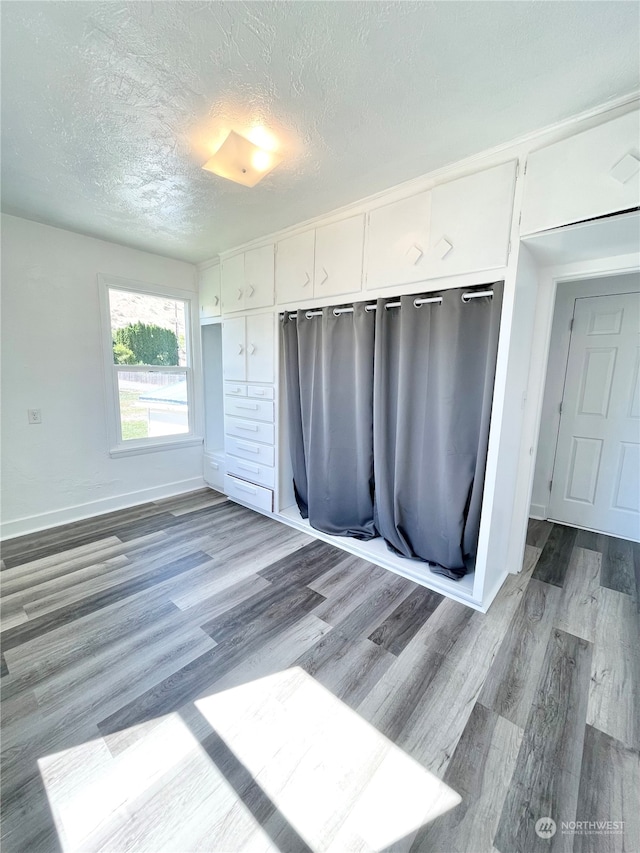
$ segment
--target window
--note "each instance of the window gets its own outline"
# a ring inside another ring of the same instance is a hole
[[[111,456],[148,451],[197,442],[194,429],[192,357],[190,327],[192,294],[101,276],[107,376],[107,395],[111,411],[110,424]]]

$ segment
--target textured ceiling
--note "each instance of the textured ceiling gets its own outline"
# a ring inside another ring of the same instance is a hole
[[[2,2],[2,197],[6,212],[185,260],[199,261],[247,240],[300,221],[632,91],[639,86],[639,6],[636,2],[136,2],[48,2]],[[226,129],[244,132],[254,125],[266,126],[280,138],[286,161],[252,191],[200,170]]]

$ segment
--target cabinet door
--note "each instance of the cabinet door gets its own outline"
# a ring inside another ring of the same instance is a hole
[[[515,181],[516,161],[511,162],[435,187],[432,191],[430,249],[424,266],[430,278],[434,277],[480,271],[504,266],[507,262]]]
[[[220,300],[220,267],[217,263],[200,271],[199,282],[200,319],[204,319],[220,316],[221,311]]]
[[[245,309],[267,307],[274,304],[274,245],[270,245],[247,251],[244,256],[244,294],[245,300],[244,305]]]
[[[224,320],[222,326],[222,345],[223,379],[233,381],[246,381],[245,317]]]
[[[356,293],[361,290],[362,282],[363,249],[364,239],[364,214],[316,229],[314,296],[318,298],[346,293]]]
[[[244,306],[244,292],[245,288],[244,269],[245,259],[244,252],[221,261],[221,291],[222,313],[228,313],[243,310]]]
[[[274,382],[275,347],[274,320],[273,314],[261,314],[246,317],[247,381],[269,383]]]
[[[315,228],[305,232],[286,239],[278,243],[275,264],[276,294],[278,303],[299,302],[313,297],[314,252],[315,248]]]
[[[366,284],[367,289],[371,289],[420,281],[425,278],[425,266],[429,245],[429,226],[431,197],[428,191],[376,209],[370,212],[367,237]]]
[[[527,234],[560,226],[640,206],[640,113],[636,110],[611,121],[534,152],[528,158],[525,179],[521,232]]]

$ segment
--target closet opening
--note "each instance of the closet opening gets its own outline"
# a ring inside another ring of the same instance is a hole
[[[281,314],[281,398],[279,513],[282,520],[415,581],[473,603],[475,559],[478,540],[502,304],[502,282],[465,289],[445,289],[435,293]]]

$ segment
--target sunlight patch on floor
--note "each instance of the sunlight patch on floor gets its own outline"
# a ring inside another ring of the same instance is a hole
[[[244,764],[291,825],[314,851],[382,850],[460,803],[461,796],[411,758],[300,668],[292,668],[199,700],[196,706],[240,761]]]
[[[281,831],[297,834],[313,850],[337,853],[381,851],[456,806],[462,800],[457,793],[416,762],[301,669],[294,667],[202,698],[179,713],[173,713],[38,760],[63,852],[100,850],[160,853],[167,851],[277,851]],[[195,735],[212,737],[222,751],[221,767],[228,773],[235,761],[235,776],[225,776]],[[266,819],[263,828],[243,801],[242,796]]]
[[[177,713],[135,728],[140,730],[133,744],[114,757],[102,738],[38,760],[62,848],[66,852],[104,849],[118,853],[125,851],[208,850],[223,849],[217,841],[224,842],[227,821],[232,820],[234,837],[253,842],[254,849],[268,849],[271,843],[252,815]]]

